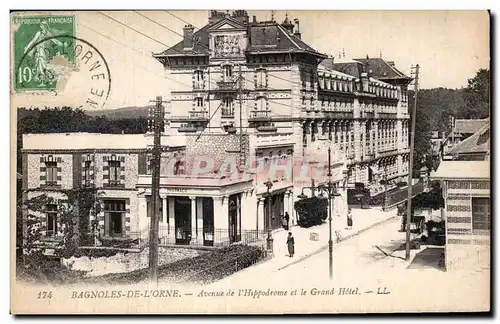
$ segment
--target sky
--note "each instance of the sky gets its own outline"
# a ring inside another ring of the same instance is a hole
[[[439,87],[458,88],[467,86],[467,79],[473,77],[480,68],[489,68],[489,17],[487,11],[288,11],[289,18],[299,18],[302,39],[319,52],[337,57],[343,52],[346,58],[382,57],[395,63],[399,69],[409,75],[411,65],[420,64],[420,89]],[[207,23],[209,11],[142,11],[151,21],[135,12],[77,12],[77,36],[90,42],[100,51],[109,65],[112,81],[111,92],[104,108],[110,109],[131,106],[145,106],[158,95],[167,96],[167,83],[163,75],[163,66],[150,55],[160,52],[182,40],[184,23],[180,18],[196,27],[202,27]],[[42,105],[55,105],[75,101],[75,96],[69,92],[53,96],[18,95],[11,98],[19,106]],[[250,17],[255,15],[259,21],[271,19],[272,11],[248,11]],[[280,23],[285,17],[285,11],[274,11],[274,19]],[[139,31],[142,35],[121,24],[113,19]]]

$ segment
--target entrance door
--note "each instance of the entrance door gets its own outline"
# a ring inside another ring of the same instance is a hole
[[[176,244],[183,245],[189,245],[192,236],[191,225],[191,200],[187,197],[175,197],[174,200],[175,227],[176,239]]]
[[[228,217],[229,227],[229,237],[230,243],[236,242],[240,241],[241,237],[238,224],[238,199],[237,195],[232,195],[229,199]]]
[[[119,237],[124,236],[125,224],[125,200],[105,200],[104,203],[105,228],[105,232],[107,236],[114,237]]]
[[[203,242],[204,246],[213,246],[214,242],[214,221],[213,202],[213,198],[202,197],[203,219],[203,236],[204,240]]]
[[[114,236],[122,236],[123,229],[122,226],[122,213],[120,212],[110,212],[110,220],[111,222],[110,231],[111,229],[110,236],[116,237]]]

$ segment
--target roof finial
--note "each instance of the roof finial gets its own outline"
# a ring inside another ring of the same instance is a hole
[[[273,9],[271,12],[271,21],[274,22],[275,21],[274,18],[275,11]]]
[[[367,53],[366,57],[367,61],[369,59],[369,55]]]
[[[380,50],[380,58],[382,58],[382,50]]]
[[[342,52],[343,58],[345,58],[345,51],[343,47]]]
[[[338,53],[339,57],[340,60],[342,58],[340,50]]]

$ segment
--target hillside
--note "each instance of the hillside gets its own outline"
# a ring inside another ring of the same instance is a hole
[[[108,109],[92,111],[84,111],[87,115],[96,117],[97,116],[104,116],[111,120],[122,119],[126,119],[137,118],[141,117],[146,118],[148,117],[148,111],[150,106],[146,106],[140,107],[130,106],[132,107],[126,107],[114,109]]]

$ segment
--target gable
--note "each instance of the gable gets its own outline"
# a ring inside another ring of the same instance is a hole
[[[216,29],[219,30],[230,29],[234,29],[235,27],[235,26],[228,23],[225,23],[225,24],[221,26],[218,28]]]
[[[230,18],[231,17],[227,17],[219,21],[209,28],[208,29],[209,32],[218,31],[239,30],[245,29],[245,26],[243,25],[238,21]]]

